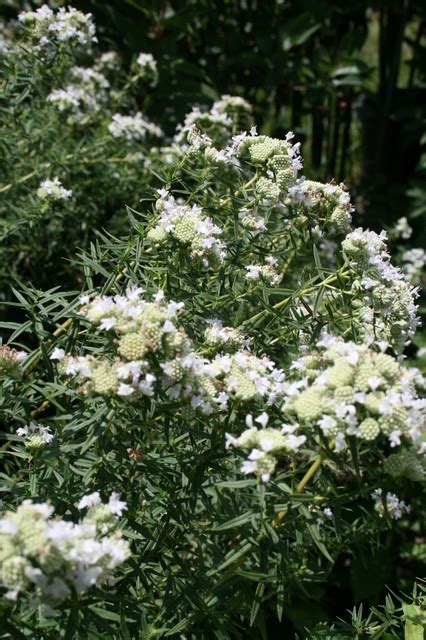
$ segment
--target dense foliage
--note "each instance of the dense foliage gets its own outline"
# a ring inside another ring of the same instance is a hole
[[[153,108],[166,86],[155,57],[143,51],[120,63],[116,52],[99,52],[92,16],[68,7],[55,11],[43,6],[4,29],[2,127],[7,134],[3,145],[2,274],[8,319],[1,324],[7,342],[0,349],[2,443],[2,517],[0,523],[1,638],[272,638],[276,636],[318,638],[420,638],[424,628],[424,485],[426,477],[423,376],[406,358],[419,325],[418,288],[425,260],[424,251],[407,244],[413,231],[405,216],[381,233],[359,226],[349,191],[343,183],[305,178],[299,143],[291,132],[273,138],[256,130],[256,112],[244,97],[218,94],[206,108],[187,103],[182,123],[169,135],[173,115]],[[399,590],[386,596],[385,584]],[[345,603],[336,593],[350,594]]]

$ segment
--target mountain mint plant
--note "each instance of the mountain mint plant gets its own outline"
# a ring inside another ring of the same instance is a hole
[[[153,90],[161,71],[150,53],[138,54],[125,75],[115,52],[97,52],[92,18],[71,8],[54,11],[45,6],[20,16],[20,26],[3,57],[16,82],[8,91],[11,102],[30,69],[35,80],[12,119],[17,117],[19,161],[12,150],[6,153],[8,213],[4,234],[11,258],[4,269],[5,276],[55,264],[58,253],[73,260],[50,289],[22,282],[14,288],[14,307],[22,317],[2,324],[4,343],[0,348],[2,498],[0,528],[0,615],[5,621],[5,637],[52,638],[243,638],[264,636],[264,610],[280,619],[302,593],[315,592],[340,563],[355,563],[361,549],[378,548],[385,532],[404,531],[415,549],[419,535],[426,466],[424,379],[405,357],[419,322],[412,273],[393,264],[384,234],[361,228],[345,184],[313,182],[304,176],[301,149],[292,132],[280,139],[257,133],[250,105],[239,96],[223,96],[210,107],[193,107],[174,136],[167,139],[140,106],[133,90],[142,81]],[[132,206],[107,232],[94,228],[126,204]],[[39,232],[49,248],[25,255],[26,242]],[[59,121],[65,133],[50,156],[33,157],[57,135]],[[82,247],[78,256],[69,251],[76,240]],[[64,249],[63,234],[76,233]],[[29,126],[29,139],[21,139],[19,131]]]

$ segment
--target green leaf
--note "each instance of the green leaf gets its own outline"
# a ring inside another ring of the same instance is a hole
[[[213,529],[214,532],[224,531],[230,529],[237,528],[251,521],[253,514],[251,511],[245,513],[230,520],[218,526]]]

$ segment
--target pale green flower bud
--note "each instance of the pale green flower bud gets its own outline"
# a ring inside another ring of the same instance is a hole
[[[313,387],[300,393],[295,402],[294,403],[294,408],[299,419],[300,420],[313,421],[319,418],[326,408],[325,403],[324,391]]]
[[[275,200],[279,198],[280,192],[279,187],[270,179],[263,177],[258,179],[256,186],[256,191],[260,196],[271,200]]]
[[[280,172],[288,172],[289,176],[291,173],[292,183],[294,183],[294,174],[288,154],[277,153],[271,157],[268,162],[268,166],[274,170],[277,174],[277,179]]]
[[[25,569],[27,565],[25,558],[18,556],[12,556],[3,562],[1,570],[1,581],[6,588],[19,591],[25,589],[29,582],[25,575]]]
[[[346,361],[342,360],[337,360],[335,365],[327,370],[327,385],[332,388],[340,387],[349,385],[352,381],[354,377],[354,371],[353,367],[349,365]]]
[[[183,243],[191,243],[196,236],[195,225],[194,219],[187,218],[189,219],[182,218],[176,223],[175,228],[173,234],[177,240]]]
[[[374,392],[366,395],[364,405],[367,410],[371,413],[376,415],[380,413],[380,405],[385,397],[383,392]]]
[[[351,386],[347,385],[345,386],[341,386],[336,388],[334,392],[334,398],[339,401],[348,404],[352,404],[354,400],[354,390]]]
[[[338,233],[346,233],[350,230],[352,218],[350,213],[343,207],[339,205],[333,212],[330,218],[330,222]]]
[[[388,379],[396,378],[399,374],[399,366],[397,361],[392,356],[381,353],[376,355],[375,354],[374,363],[377,368],[378,372],[383,376]]]
[[[118,383],[115,367],[106,363],[101,363],[98,367],[94,369],[91,381],[91,385],[95,393],[98,393],[102,395],[107,395],[111,393],[115,393],[117,386],[117,381]]]
[[[369,441],[374,440],[378,436],[380,432],[380,428],[378,422],[372,418],[367,418],[359,425],[358,435],[361,439]]]
[[[282,192],[287,192],[290,187],[294,184],[295,180],[294,173],[293,169],[287,169],[285,170],[281,170],[277,172],[276,176],[276,180],[279,187]]]
[[[118,351],[125,359],[130,361],[142,359],[146,353],[147,347],[144,337],[140,334],[136,333],[127,333],[120,338],[118,345]]]
[[[354,383],[357,390],[362,391],[370,391],[370,379],[376,377],[378,373],[371,361],[366,361],[359,366],[356,372]]]
[[[160,225],[149,230],[147,234],[147,240],[154,243],[160,243],[164,241],[167,237],[168,235],[165,229]]]
[[[399,452],[388,457],[384,463],[384,469],[387,474],[393,477],[406,477],[413,481],[424,481],[426,478],[426,462],[423,456],[418,455],[415,451],[409,451],[407,452]]]

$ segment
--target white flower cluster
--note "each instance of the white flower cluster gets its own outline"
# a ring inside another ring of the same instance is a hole
[[[116,520],[126,508],[126,504],[120,500],[119,494],[112,494],[107,504],[102,504],[99,493],[95,493],[82,499],[78,505],[80,509],[88,507],[87,513],[78,524],[53,516],[54,508],[48,503],[34,503],[30,500],[24,500],[15,512],[6,511],[0,520],[0,585],[7,590],[5,597],[15,601],[21,592],[34,592],[39,600],[53,606],[75,593],[83,593],[97,583],[102,584],[118,566],[122,564],[130,555],[129,544],[121,538],[121,534],[116,528],[117,524]]]
[[[306,440],[306,436],[296,436],[294,432],[298,426],[282,425],[282,429],[268,428],[269,416],[264,412],[253,420],[252,414],[246,415],[246,424],[248,428],[237,438],[226,432],[226,448],[233,447],[245,450],[251,450],[247,460],[243,464],[241,468],[242,473],[247,474],[253,473],[260,477],[263,482],[268,482],[276,466],[279,455],[294,453]],[[260,424],[262,428],[258,429],[253,422]]]
[[[137,112],[134,116],[128,115],[128,116],[117,113],[112,116],[112,120],[108,126],[108,129],[113,137],[116,138],[124,139],[130,142],[135,142],[143,140],[147,134],[157,137],[162,137],[163,133],[161,129],[150,121],[139,112]]]
[[[53,180],[48,179],[41,182],[39,187],[37,191],[37,195],[41,200],[52,201],[64,200],[65,201],[69,200],[72,195],[72,190],[67,189],[62,186],[61,182],[58,177],[51,179]]]
[[[386,515],[392,519],[401,519],[406,514],[410,513],[411,507],[403,501],[399,500],[397,496],[393,493],[388,492],[383,495],[383,491],[379,488],[372,492],[371,496],[374,501],[374,507],[380,517],[384,517]]]
[[[313,215],[319,229],[323,228],[325,223],[328,222],[332,231],[339,233],[345,233],[349,231],[351,224],[353,208],[350,201],[350,197],[344,184],[337,185],[332,183],[325,184],[309,180],[302,177],[296,181],[295,185],[289,188],[288,193],[291,204],[295,206],[302,204],[304,208],[309,215]]]
[[[101,73],[98,69],[90,67],[73,67],[71,74],[77,85],[82,86],[91,93],[95,93],[110,88],[110,83],[103,73]]]
[[[262,278],[267,283],[274,286],[279,284],[282,278],[282,274],[277,271],[278,259],[272,256],[269,256],[265,258],[266,265],[249,265],[245,267],[247,272],[245,275],[248,280],[256,281]]]
[[[26,426],[17,429],[16,434],[24,440],[24,445],[29,449],[39,449],[52,442],[54,437],[49,427],[31,422]]]
[[[144,79],[148,80],[152,88],[157,84],[158,80],[158,74],[157,63],[154,58],[152,54],[148,53],[140,53],[136,60],[136,64],[139,70],[139,75]]]
[[[239,329],[224,326],[221,320],[217,319],[207,320],[209,326],[207,328],[205,332],[205,341],[207,346],[220,349],[233,350],[240,348],[249,348],[251,341],[245,337]]]
[[[283,396],[284,374],[267,358],[254,355],[245,348],[230,354],[219,353],[210,359],[197,354],[185,331],[176,325],[183,303],[163,302],[163,292],[157,292],[153,302],[140,300],[141,288],[129,288],[124,296],[98,296],[91,300],[86,296],[82,300],[81,314],[102,330],[111,331],[117,336],[116,345],[117,355],[113,361],[92,355],[84,356],[67,355],[63,349],[55,348],[49,358],[58,361],[59,371],[65,375],[77,376],[82,393],[136,397],[153,395],[155,381],[159,380],[169,398],[186,400],[192,408],[207,413],[217,410],[225,410],[230,398],[248,401],[255,399],[265,399],[270,405]],[[216,323],[215,336],[228,336],[228,340],[240,343],[242,336],[223,326],[220,331]],[[244,338],[244,346],[249,344]]]
[[[413,231],[412,227],[410,226],[406,217],[400,217],[397,222],[391,231],[389,235],[395,238],[409,239],[412,235]]]
[[[95,29],[91,14],[85,14],[72,7],[61,7],[56,13],[45,4],[34,11],[23,11],[18,16],[18,20],[30,30],[32,36],[39,46],[43,48],[51,44],[64,43],[72,43],[86,46],[90,46],[92,42],[96,42]]]
[[[214,102],[213,105],[209,111],[203,110],[195,106],[185,117],[183,125],[179,125],[177,134],[174,141],[178,145],[185,145],[189,132],[195,128],[207,136],[215,146],[223,146],[228,142],[233,134],[251,124],[252,107],[248,102],[241,97],[235,96],[223,95],[220,100]]]
[[[177,148],[176,152],[178,155],[184,151],[188,157],[195,159],[203,158],[203,161],[210,165],[215,165],[220,167],[229,166],[240,166],[235,157],[235,149],[231,144],[222,149],[217,149],[214,145],[213,140],[206,133],[202,133],[195,124],[188,130],[187,138],[189,146],[183,145]]]
[[[69,121],[79,121],[88,113],[96,113],[100,110],[101,105],[97,98],[84,87],[76,85],[69,85],[62,89],[58,89],[54,90],[47,96],[47,100],[55,106],[60,113],[65,112],[69,114]]]
[[[60,89],[55,89],[47,96],[47,100],[53,104],[61,113],[64,112],[68,114],[69,122],[79,121],[87,114],[93,114],[99,112],[103,106],[107,103],[110,82],[101,71],[102,67],[99,60],[93,67],[74,67],[71,71],[71,78],[73,82]]]
[[[406,277],[407,281],[414,285],[419,284],[424,269],[426,265],[426,251],[421,248],[414,248],[404,252],[401,257],[402,263],[402,270]]]
[[[241,166],[236,154],[237,149],[241,141],[247,134],[233,135],[238,131],[250,128],[252,123],[252,107],[247,101],[238,96],[230,96],[226,95],[214,103],[212,108],[208,111],[196,106],[185,117],[184,123],[177,126],[177,132],[171,145],[162,149],[162,160],[170,165],[184,158],[218,168],[232,170]],[[252,135],[256,135],[254,126],[251,130]]]
[[[399,445],[402,438],[408,438],[420,447],[426,408],[426,402],[418,397],[417,388],[424,386],[424,380],[417,369],[406,369],[395,358],[382,352],[376,352],[364,344],[357,344],[324,334],[317,344],[318,350],[301,357],[292,364],[292,369],[296,374],[286,388],[287,400],[283,408],[284,415],[290,416],[309,429],[320,428],[324,435],[334,441],[336,452],[347,447],[346,436],[354,436],[365,441],[373,441],[384,436],[388,438],[392,447]]]
[[[5,374],[12,377],[17,376],[21,373],[21,364],[25,359],[27,357],[27,353],[25,351],[17,350],[12,348],[7,345],[0,345],[0,376]]]
[[[360,306],[360,319],[371,333],[376,326],[376,334],[382,339],[389,340],[396,350],[400,351],[413,335],[419,323],[417,315],[417,307],[414,301],[418,294],[416,289],[407,283],[401,270],[390,263],[390,258],[385,241],[387,236],[383,230],[380,235],[372,231],[358,228],[346,236],[342,243],[342,247],[357,277],[351,289],[354,295],[354,305],[359,304],[355,294],[361,293],[362,299]],[[375,318],[375,314],[379,314],[379,318]]]
[[[246,100],[240,96],[233,96],[226,94],[227,95],[222,95],[220,99],[214,102],[212,107],[211,112],[216,113],[223,113],[227,114],[231,116],[235,113],[245,113],[249,117],[251,122],[252,107],[250,103]]]
[[[205,216],[201,208],[197,205],[189,206],[178,201],[163,188],[156,203],[156,208],[160,213],[160,219],[156,226],[148,232],[147,239],[152,242],[159,243],[163,242],[169,238],[173,238],[177,243],[190,247],[191,258],[200,258],[204,267],[217,266],[222,263],[225,253],[223,243],[216,237],[222,234],[222,229],[215,225],[210,217]]]
[[[239,350],[233,354],[219,354],[210,360],[201,356],[194,352],[190,352],[182,357],[161,364],[165,377],[168,396],[173,399],[181,398],[187,399],[193,409],[198,409],[207,415],[216,410],[225,411],[229,401],[234,398],[244,402],[254,400],[266,399],[268,404],[272,404],[283,395],[284,373],[275,367],[274,363],[265,357],[258,357],[252,354],[247,350]]]
[[[118,53],[115,51],[108,51],[101,54],[97,59],[94,68],[98,71],[102,73],[107,72],[112,72],[117,71],[120,67],[120,61]]]
[[[257,212],[246,207],[242,207],[239,212],[239,216],[242,226],[252,231],[264,231],[267,229],[266,222],[265,218],[261,216],[257,215]]]
[[[294,133],[288,132],[284,140],[261,135],[257,136],[251,132],[249,136],[245,133],[233,138],[237,156],[255,166],[259,175],[255,184],[255,191],[259,205],[281,204],[295,226],[306,226],[308,221],[312,229],[317,229],[321,232],[327,225],[331,232],[341,233],[350,230],[352,207],[349,195],[344,185],[326,184],[307,180],[303,177],[297,177],[303,165],[300,153],[300,143],[293,144]]]
[[[288,132],[284,140],[277,139],[262,135],[257,135],[255,130],[251,130],[249,136],[245,133],[236,136],[237,155],[250,160],[254,165],[267,169],[266,177],[262,177],[257,184],[257,189],[260,194],[269,199],[275,199],[280,192],[288,192],[289,187],[295,183],[297,175],[303,166],[300,151],[300,143],[292,143],[294,136],[293,132]],[[270,193],[266,192],[269,184]],[[270,183],[264,182],[268,177]]]
[[[118,356],[112,364],[107,359],[91,356],[67,357],[62,349],[55,349],[51,355],[51,359],[60,361],[61,371],[68,375],[76,375],[81,383],[83,392],[106,395],[115,394],[122,396],[129,396],[133,394],[153,395],[153,387],[156,377],[149,370],[149,364],[145,359],[148,355],[159,351],[163,355],[174,355],[182,350],[186,345],[187,338],[183,332],[177,329],[174,323],[183,304],[172,302],[165,304],[162,300],[162,292],[158,294],[153,302],[140,301],[141,288],[127,288],[125,296],[97,296],[91,300],[86,296],[81,299],[83,306],[80,313],[95,325],[106,331],[113,331],[118,336],[117,347]]]

